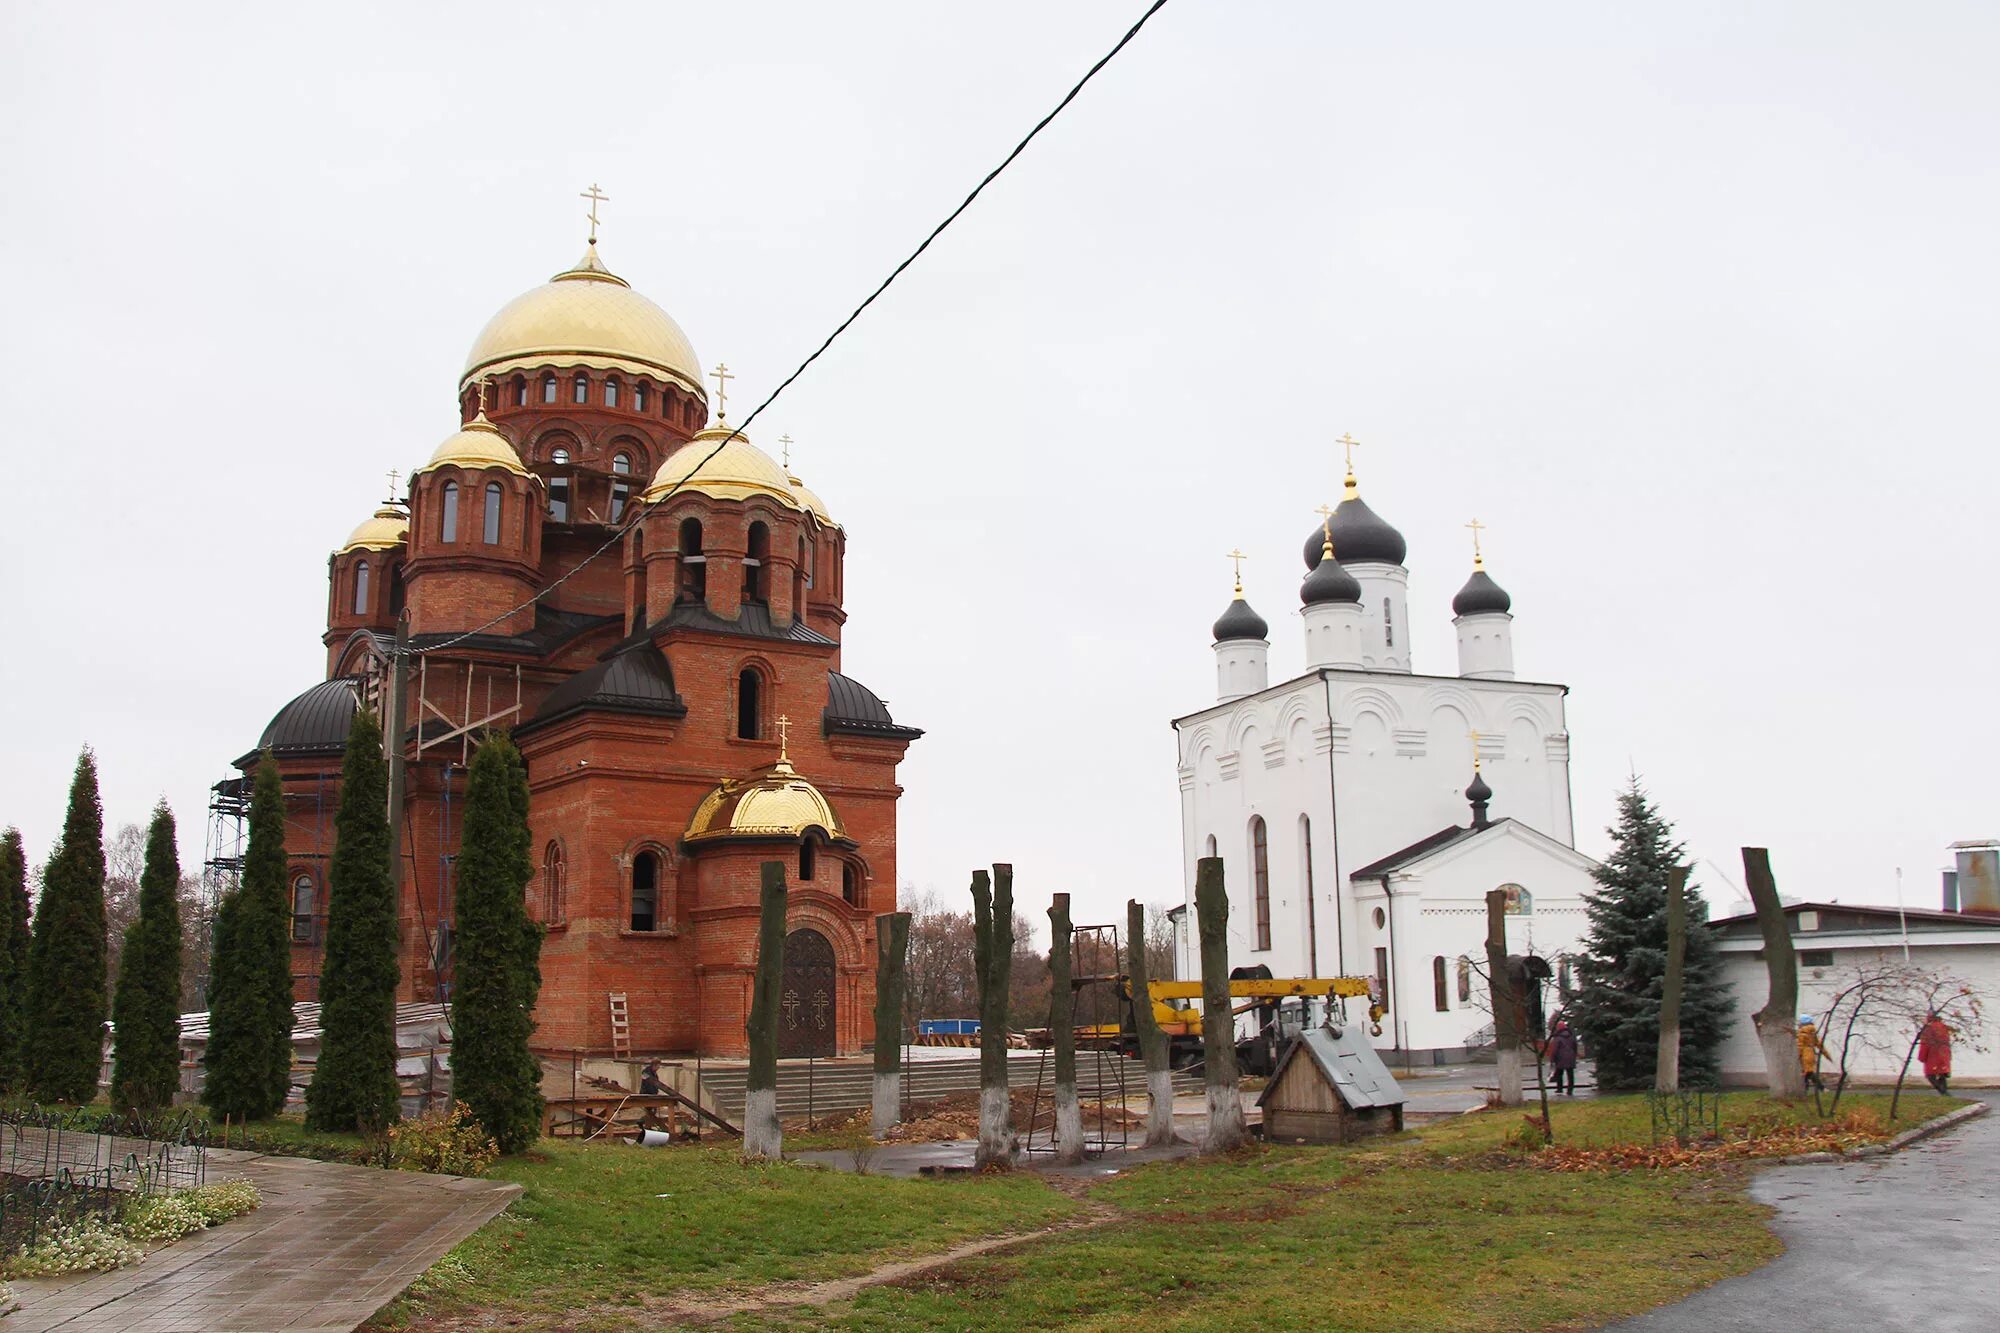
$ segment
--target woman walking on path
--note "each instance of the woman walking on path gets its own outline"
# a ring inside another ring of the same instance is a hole
[[[1932,1012],[1928,1020],[1920,1030],[1918,1042],[1918,1054],[1923,1066],[1926,1078],[1941,1095],[1948,1095],[1948,1082],[1951,1071],[1951,1031],[1936,1012]]]
[[[1575,1092],[1575,1073],[1578,1056],[1578,1040],[1575,1032],[1566,1019],[1558,1019],[1551,1034],[1550,1058],[1555,1077],[1555,1086],[1559,1092],[1573,1096]]]

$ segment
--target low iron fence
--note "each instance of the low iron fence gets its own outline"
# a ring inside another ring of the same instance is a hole
[[[208,1121],[184,1112],[151,1116],[31,1107],[0,1108],[0,1253],[8,1253],[33,1244],[57,1228],[96,1218],[108,1219],[122,1209],[125,1199],[198,1186],[205,1183],[209,1138]]]

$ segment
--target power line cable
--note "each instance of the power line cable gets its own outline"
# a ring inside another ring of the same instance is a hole
[[[524,610],[533,607],[620,542],[628,531],[674,497],[684,483],[743,433],[784,392],[910,267],[1026,149],[1029,145],[1134,38],[1168,0],[1154,0],[1142,15],[1058,102],[968,194],[813,351],[780,384],[694,466],[658,498],[645,503],[593,551],[530,598],[478,626],[438,643],[411,650],[411,656],[421,656],[447,649],[483,633]],[[480,405],[484,408],[485,381],[479,380]]]

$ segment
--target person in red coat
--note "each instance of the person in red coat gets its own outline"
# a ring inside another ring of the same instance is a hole
[[[1923,1066],[1926,1078],[1941,1095],[1948,1095],[1948,1082],[1951,1071],[1951,1031],[1936,1012],[1932,1012],[1920,1031],[1918,1038],[1918,1054]]]

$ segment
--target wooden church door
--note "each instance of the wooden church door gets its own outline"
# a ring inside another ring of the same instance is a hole
[[[836,999],[834,950],[826,937],[811,928],[802,928],[789,933],[785,942],[778,1055],[782,1058],[831,1057],[836,1053]]]

